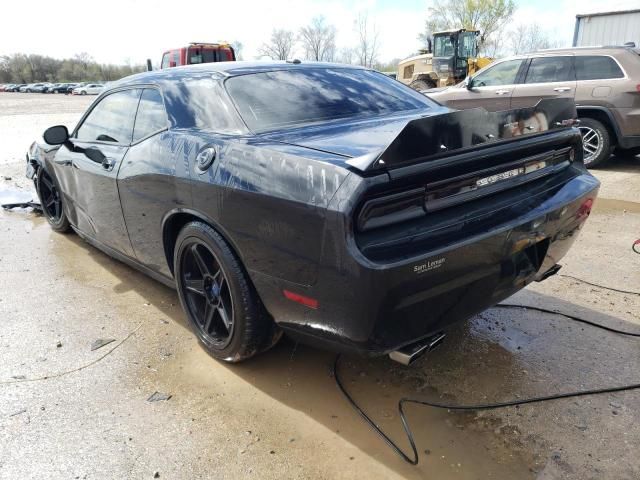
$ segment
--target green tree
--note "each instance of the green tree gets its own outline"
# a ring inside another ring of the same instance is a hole
[[[425,25],[425,31],[418,37],[426,44],[433,32],[455,28],[462,28],[480,31],[479,45],[481,49],[490,38],[502,30],[512,17],[515,10],[514,0],[434,0],[432,4],[428,9],[428,15]]]

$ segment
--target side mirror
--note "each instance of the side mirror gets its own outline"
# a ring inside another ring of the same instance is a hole
[[[69,138],[69,133],[67,127],[63,125],[57,125],[49,128],[44,132],[43,137],[46,143],[52,145],[60,145],[65,143]]]
[[[472,90],[473,88],[473,78],[471,77],[466,77],[464,81],[464,85],[468,90]]]

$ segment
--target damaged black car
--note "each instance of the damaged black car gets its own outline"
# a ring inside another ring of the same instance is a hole
[[[297,339],[327,348],[373,355],[393,353],[415,345],[505,299],[531,282],[553,275],[589,214],[600,184],[583,166],[580,132],[575,128],[576,109],[571,100],[542,101],[534,108],[491,114],[482,109],[455,111],[442,106],[394,80],[369,69],[321,63],[234,62],[183,67],[139,74],[113,83],[96,99],[71,133],[63,126],[50,127],[44,134],[45,143],[33,144],[27,156],[27,175],[33,179],[46,216],[54,231],[73,231],[106,253],[177,289],[183,307],[197,337],[214,357],[235,363],[273,346],[284,331]]]

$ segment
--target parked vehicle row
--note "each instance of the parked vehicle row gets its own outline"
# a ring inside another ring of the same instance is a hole
[[[84,95],[98,95],[104,89],[105,83],[90,83],[84,82],[82,83],[42,83],[20,84],[6,84],[0,85],[0,92],[44,93],[50,93],[54,94],[58,93]]]

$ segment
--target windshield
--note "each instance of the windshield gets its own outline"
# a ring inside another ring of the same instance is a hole
[[[234,101],[241,116],[249,128],[255,132],[263,132],[289,126],[294,126],[351,117],[366,117],[429,108],[433,105],[427,98],[396,81],[380,73],[361,69],[332,68],[311,68],[307,69],[274,71],[230,77],[225,83],[228,92]]]
[[[449,57],[453,56],[454,52],[454,47],[451,35],[439,35],[434,38],[434,57]]]

